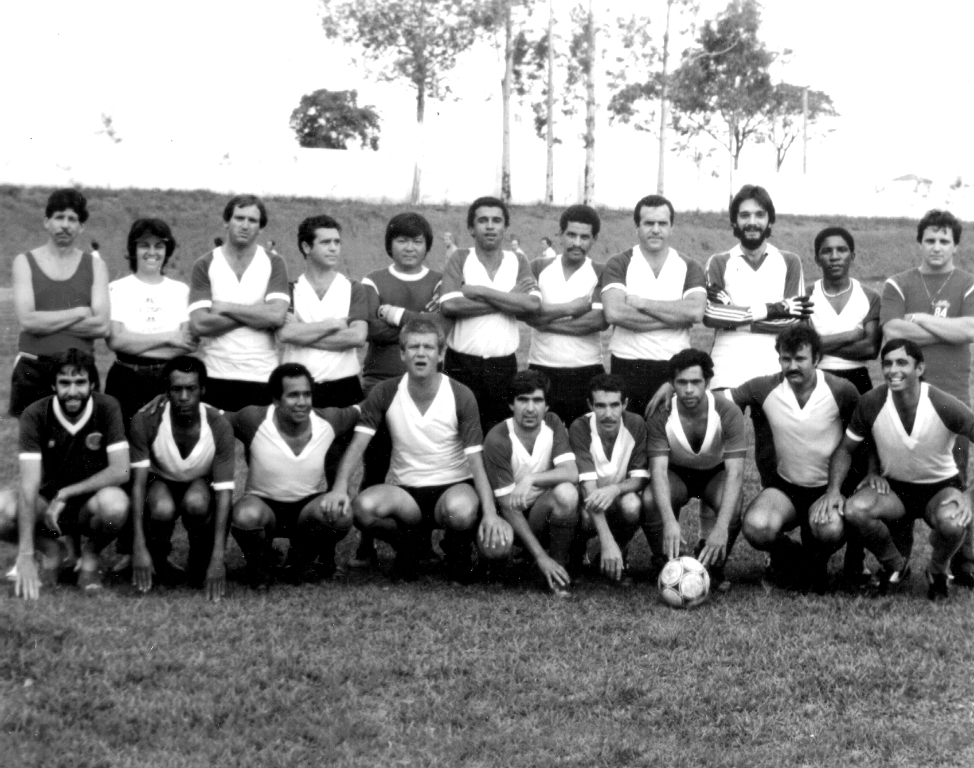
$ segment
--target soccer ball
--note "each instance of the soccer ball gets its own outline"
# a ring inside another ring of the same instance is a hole
[[[671,607],[684,609],[695,607],[704,601],[709,594],[710,580],[708,572],[698,560],[688,556],[682,556],[667,563],[659,574],[658,587],[662,600]]]

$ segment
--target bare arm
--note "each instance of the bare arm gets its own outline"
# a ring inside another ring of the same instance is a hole
[[[520,292],[516,290],[509,292],[501,291],[489,287],[476,285],[463,285],[462,290],[465,297],[485,302],[493,307],[493,311],[499,311],[519,317],[537,312],[541,305],[541,298],[537,294]]]
[[[272,330],[281,327],[284,323],[288,308],[288,302],[282,299],[272,299],[254,304],[240,304],[218,301],[214,301],[210,309],[211,313],[228,317],[243,325],[259,330]]]
[[[326,336],[306,346],[317,349],[336,352],[365,347],[368,328],[366,321],[362,320],[355,320],[346,328]]]
[[[31,459],[20,459],[21,476],[18,515],[18,554],[16,564],[15,594],[29,600],[37,600],[40,590],[40,582],[35,558],[34,543],[34,534],[36,523],[36,505],[42,477],[42,463],[39,457]]]
[[[571,301],[559,303],[542,302],[541,307],[529,317],[524,318],[527,323],[535,326],[535,323],[543,324],[560,319],[581,317],[592,310],[592,301],[586,297],[580,297]]]
[[[502,521],[495,504],[493,493],[486,471],[481,451],[467,455],[468,465],[473,476],[474,484],[480,502],[481,512],[481,521],[478,531],[478,539],[486,550],[503,550],[512,544],[510,530]]]
[[[492,306],[483,301],[475,300],[464,297],[453,297],[442,302],[440,306],[442,315],[449,318],[460,318],[479,317],[495,313],[497,310]]]
[[[206,577],[207,598],[218,599],[223,596],[225,589],[225,553],[233,491],[229,489],[223,489],[216,492],[215,515],[215,534],[213,547]]]
[[[871,320],[865,324],[864,328],[858,331],[851,331],[847,334],[858,334],[859,338],[851,338],[846,341],[836,344],[836,339],[846,334],[836,334],[832,336],[823,337],[823,351],[841,356],[847,359],[854,360],[868,361],[876,358],[880,345],[880,334],[878,320]]]
[[[93,279],[91,293],[91,314],[72,327],[72,332],[81,336],[94,339],[108,336],[110,329],[110,305],[107,268],[101,259],[92,259]]]
[[[91,309],[87,307],[77,307],[63,310],[39,311],[35,309],[35,300],[30,269],[25,254],[18,254],[12,263],[12,278],[15,313],[22,328],[27,332],[38,335],[48,335],[73,327],[91,315]]]
[[[662,519],[664,529],[663,538],[664,554],[670,558],[678,557],[682,538],[680,526],[672,506],[671,489],[668,477],[668,456],[650,456],[650,470],[653,501]]]
[[[215,337],[244,326],[232,318],[213,313],[209,308],[194,309],[190,314],[190,329],[193,335],[199,337]]]
[[[194,351],[197,345],[193,341],[189,329],[189,322],[181,324],[177,331],[161,333],[138,333],[127,330],[123,323],[116,321],[112,321],[110,334],[106,341],[107,345],[112,351],[135,355],[140,355],[151,351],[168,352],[174,357],[180,354]]]
[[[626,295],[623,291],[616,289],[604,291],[602,295],[605,319],[609,324],[621,327],[634,332],[644,332],[658,330],[671,327],[660,321],[644,314],[627,304]]]
[[[950,344],[968,344],[974,341],[974,317],[963,317],[949,318],[939,317],[926,313],[915,313],[907,316],[917,325],[932,335],[936,337],[942,342]]]
[[[546,323],[535,324],[530,322],[528,324],[540,331],[570,336],[585,336],[606,330],[608,326],[603,311],[595,309],[579,317],[554,320]]]
[[[706,294],[701,290],[681,299],[669,301],[660,301],[643,298],[629,293],[625,298],[626,303],[631,307],[648,316],[665,323],[669,326],[678,326],[691,325],[702,321],[706,305]]]
[[[286,313],[284,323],[276,332],[277,340],[282,343],[287,343],[299,346],[311,346],[316,342],[348,328],[347,318],[331,318],[318,322],[299,322],[292,313]]]
[[[919,325],[904,319],[893,319],[886,322],[882,328],[884,340],[888,340],[896,338],[902,338],[910,340],[922,347],[940,343],[942,340]]]
[[[128,447],[107,453],[108,466],[85,479],[61,489],[55,497],[62,501],[66,501],[76,496],[93,493],[107,487],[124,485],[128,480],[130,475],[130,464]]]

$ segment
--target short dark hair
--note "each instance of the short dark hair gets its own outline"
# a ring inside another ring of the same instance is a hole
[[[57,189],[49,196],[45,210],[45,218],[51,218],[56,212],[71,210],[77,215],[80,223],[84,224],[88,219],[87,200],[81,192],[72,188]]]
[[[133,273],[137,272],[137,243],[143,236],[154,236],[165,241],[165,255],[162,267],[165,268],[177,246],[169,226],[164,220],[156,218],[140,218],[133,223],[128,234],[127,243],[127,260]]]
[[[596,375],[591,378],[588,384],[588,399],[591,403],[595,391],[614,392],[612,391],[620,392],[623,400],[627,400],[627,394],[625,382],[620,376],[607,373],[602,373]]]
[[[417,317],[407,321],[400,331],[399,338],[399,345],[401,350],[405,350],[406,341],[406,337],[410,335],[423,334],[434,334],[437,339],[437,346],[441,351],[445,346],[446,342],[446,338],[444,330],[441,324],[435,320],[429,318]]]
[[[527,369],[516,373],[509,384],[507,402],[512,405],[518,396],[530,394],[540,389],[544,395],[546,403],[550,404],[551,382],[547,375],[537,370]]]
[[[167,383],[167,387],[170,382],[170,377],[173,372],[177,372],[189,374],[194,373],[197,375],[199,384],[202,389],[206,386],[208,378],[208,373],[204,362],[199,358],[186,355],[182,355],[168,360],[163,368],[161,378]]]
[[[918,225],[917,232],[917,242],[921,244],[924,232],[928,228],[941,229],[949,229],[952,233],[955,246],[960,243],[962,231],[962,227],[961,223],[953,214],[948,211],[936,209],[932,209],[925,213]]]
[[[90,352],[78,348],[70,347],[52,356],[49,360],[49,378],[52,389],[55,385],[57,376],[65,369],[72,369],[86,372],[93,391],[98,391],[100,387],[100,379],[94,357]]]
[[[99,247],[99,242],[96,240],[92,240],[91,243],[91,248],[94,250],[98,250],[100,246]]]
[[[262,200],[257,196],[250,194],[237,195],[230,199],[226,205],[223,212],[223,222],[229,222],[233,215],[234,209],[239,207],[244,208],[252,206],[256,206],[259,210],[260,214],[260,220],[259,225],[260,229],[265,228],[268,222],[268,217],[266,207]]]
[[[675,224],[675,210],[671,202],[662,195],[654,194],[643,197],[638,202],[634,208],[633,215],[634,222],[637,227],[640,225],[641,211],[641,207],[650,207],[654,208],[664,206],[664,205],[669,209],[670,217],[670,225]]]
[[[309,386],[313,388],[314,382],[312,375],[306,367],[300,363],[290,362],[277,366],[272,372],[268,380],[268,389],[271,399],[276,400],[280,400],[283,394],[283,380],[286,378],[293,378],[304,377],[308,382]]]
[[[334,229],[341,233],[341,226],[334,218],[326,214],[322,214],[305,218],[300,224],[298,228],[297,239],[299,246],[299,251],[306,260],[307,256],[302,247],[305,244],[312,246],[314,242],[315,234],[318,229]]]
[[[473,228],[477,209],[484,207],[493,207],[500,208],[503,213],[505,229],[509,225],[510,221],[509,211],[506,204],[498,198],[491,196],[482,196],[473,201],[468,209],[467,216],[467,225],[468,229]]]
[[[921,347],[913,341],[905,338],[895,338],[888,341],[882,348],[880,354],[880,363],[888,353],[902,348],[908,356],[914,359],[917,365],[924,362],[924,356]]]
[[[687,348],[677,353],[669,360],[668,367],[670,381],[674,381],[680,372],[694,366],[700,366],[705,381],[710,381],[714,375],[714,365],[711,356],[704,351],[694,348]]]
[[[541,240],[547,247],[552,247],[553,243],[552,239],[545,236],[541,238]]]
[[[431,226],[426,218],[416,212],[405,212],[393,216],[388,222],[385,233],[385,248],[387,253],[391,258],[392,252],[392,242],[398,237],[403,236],[413,238],[421,236],[425,239],[427,253],[431,249],[434,241],[434,236]]]
[[[823,229],[815,236],[813,247],[813,256],[817,257],[820,249],[825,240],[830,237],[837,236],[842,237],[849,248],[850,252],[855,252],[855,242],[851,233],[845,228],[838,226],[831,226]]]
[[[583,224],[587,224],[591,226],[593,238],[598,237],[601,226],[600,218],[595,209],[590,206],[581,204],[568,207],[562,214],[559,221],[560,233],[564,234],[569,223],[573,222]]]
[[[754,200],[767,212],[769,226],[774,224],[776,219],[776,214],[774,205],[770,195],[764,187],[757,185],[745,184],[733,198],[729,207],[729,215],[732,226],[736,226],[739,209],[742,203],[747,200]]]
[[[214,238],[214,246],[217,247],[221,247],[224,243],[224,241],[222,237],[218,236]]]
[[[822,354],[822,344],[820,335],[811,326],[804,324],[797,324],[788,328],[776,337],[775,344],[775,350],[779,353],[795,354],[804,346],[809,345],[813,358],[820,358]]]

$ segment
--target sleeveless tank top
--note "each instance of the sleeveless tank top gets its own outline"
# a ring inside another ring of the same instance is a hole
[[[25,254],[30,269],[34,297],[35,309],[39,311],[53,311],[75,308],[81,306],[90,306],[93,281],[93,256],[88,252],[83,253],[78,266],[73,275],[65,280],[53,280],[42,271],[31,252]],[[69,348],[77,348],[92,352],[94,344],[92,339],[80,337],[66,330],[47,335],[38,335],[22,330],[19,337],[19,351],[39,356],[50,356]]]

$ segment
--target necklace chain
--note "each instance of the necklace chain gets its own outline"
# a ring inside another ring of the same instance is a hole
[[[851,279],[848,287],[833,294],[828,293],[825,288],[825,284],[822,280],[821,289],[823,294],[828,298],[835,298],[842,295],[846,293],[852,289],[853,285]]]
[[[918,270],[918,274],[920,278],[931,305],[931,308],[934,308],[934,304],[936,299],[944,289],[950,281],[953,275],[954,270],[951,270],[948,274],[947,278],[936,292],[931,295],[922,272]]]

